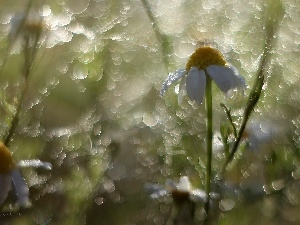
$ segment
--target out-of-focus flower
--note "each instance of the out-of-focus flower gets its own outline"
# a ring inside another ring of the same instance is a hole
[[[0,142],[0,205],[2,205],[12,187],[12,182],[13,182],[15,189],[17,197],[18,197],[17,204],[23,207],[29,206],[30,205],[29,196],[29,190],[27,185],[19,170],[17,168],[16,163],[13,158],[11,153],[8,148],[3,144],[5,143]]]
[[[193,187],[188,176],[181,176],[178,183],[177,183],[172,180],[167,180],[165,187],[157,184],[148,184],[145,186],[147,191],[149,192],[152,198],[157,198],[165,196],[171,196],[173,200],[173,208],[167,223],[165,224],[194,224],[195,215],[195,211],[198,204],[203,205],[203,203],[207,201],[207,196],[204,190],[193,188]],[[210,194],[211,198],[210,204],[213,206],[214,202],[213,200],[219,199],[219,195],[211,192]]]
[[[269,123],[263,122],[265,123],[260,123],[256,121],[247,124],[246,128],[243,134],[242,138],[247,140],[249,143],[249,148],[252,149],[260,149],[262,146],[267,145],[271,143],[275,135],[275,130],[279,130],[277,129],[279,128]]]
[[[197,49],[190,57],[186,65],[186,69],[179,69],[172,73],[169,73],[168,77],[163,84],[160,94],[163,95],[166,91],[173,83],[182,78],[180,86],[180,91],[186,90],[188,96],[192,101],[196,101],[198,104],[202,104],[203,99],[205,92],[206,84],[206,80],[208,76],[212,79],[221,90],[228,95],[231,95],[232,91],[236,89],[245,89],[245,82],[244,78],[239,75],[236,69],[227,65],[225,60],[222,55],[218,50],[208,46],[204,46]]]
[[[5,145],[4,143],[0,141],[0,206],[3,204],[7,197],[9,192],[12,188],[12,182],[17,196],[17,205],[24,207],[30,207],[29,194],[29,190],[28,186],[21,173],[18,167],[31,166],[38,167],[42,167],[47,169],[51,169],[51,163],[45,163],[41,161],[37,160],[31,160],[21,161],[18,163],[16,163],[9,149]]]
[[[42,17],[39,16],[27,15],[23,13],[15,13],[17,14],[13,15],[10,21],[10,26],[9,37],[11,40],[15,40],[18,36],[22,36],[23,38],[30,39],[30,41],[38,41],[42,32],[44,31],[46,26],[45,25],[43,21]]]
[[[261,122],[257,121],[253,120],[255,121],[250,121],[247,125],[242,135],[242,140],[246,143],[245,147],[247,148],[245,149],[256,150],[262,149],[265,147],[272,144],[273,140],[275,140],[281,133],[281,138],[284,138],[283,133],[284,135],[284,133],[283,129],[269,122]],[[224,150],[224,142],[222,141],[222,133],[220,132],[215,132],[214,135],[213,139],[214,151],[217,153]],[[227,135],[229,147],[230,145],[231,147],[234,141],[234,137],[232,133],[232,131],[228,131],[228,133],[223,134],[223,135]]]
[[[202,202],[206,201],[207,196],[203,190],[193,188],[191,183],[188,177],[186,176],[181,176],[178,183],[176,183],[172,180],[167,180],[166,183],[165,187],[161,186],[157,184],[148,184],[146,185],[146,189],[150,194],[152,198],[158,198],[162,196],[168,195],[172,196],[173,200],[177,203],[183,202],[185,201]]]

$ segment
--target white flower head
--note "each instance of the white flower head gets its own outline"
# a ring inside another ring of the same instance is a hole
[[[179,182],[177,183],[172,180],[168,179],[166,183],[165,187],[155,184],[150,184],[146,185],[146,189],[151,193],[151,197],[153,198],[157,198],[161,196],[170,195],[171,195],[174,201],[179,202],[187,201],[198,202],[205,202],[207,198],[205,193],[203,190],[194,188],[191,183],[189,177],[185,176],[181,176],[183,177],[180,177]]]
[[[178,184],[176,186],[177,190],[181,191],[190,192],[188,191],[192,190],[192,185],[188,177],[187,176],[184,176],[180,177]]]
[[[163,95],[170,86],[175,82],[181,78],[183,78],[181,84],[181,88],[185,88],[188,96],[192,101],[196,101],[198,104],[202,104],[205,92],[206,84],[207,77],[210,77],[216,84],[226,95],[230,95],[234,89],[245,89],[245,80],[238,74],[236,69],[227,65],[221,53],[216,49],[206,46],[204,46],[197,49],[190,57],[188,61],[185,69],[180,69],[174,72],[169,74],[167,79],[163,84],[160,94]]]

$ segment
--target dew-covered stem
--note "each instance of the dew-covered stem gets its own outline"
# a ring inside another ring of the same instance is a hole
[[[17,29],[15,34],[13,36],[9,36],[8,42],[8,46],[6,50],[4,59],[1,66],[0,73],[0,80],[2,80],[4,75],[5,74],[3,74],[11,51],[14,44],[19,36],[20,33],[27,18],[30,10],[32,6],[33,2],[33,0],[30,0],[28,3],[28,4],[25,11],[24,12],[24,17],[20,23]]]
[[[249,95],[247,103],[244,111],[241,125],[238,131],[237,136],[233,145],[230,153],[226,159],[223,165],[220,177],[222,177],[226,170],[229,163],[232,161],[240,143],[243,134],[250,116],[258,102],[260,98],[265,80],[265,76],[268,65],[271,57],[272,49],[275,44],[275,40],[276,34],[275,36],[281,18],[276,20],[272,17],[275,15],[270,15],[266,22],[265,26],[266,34],[264,45],[263,52],[258,69],[254,84]],[[278,5],[278,9],[282,10],[282,5]]]
[[[220,105],[224,110],[226,114],[228,120],[231,126],[232,126],[233,132],[234,137],[237,138],[237,130],[232,118],[231,114],[230,109],[227,108],[225,104],[221,103],[220,104]]]
[[[11,120],[11,124],[6,137],[5,136],[4,143],[7,147],[8,146],[16,129],[19,122],[19,117],[22,107],[26,91],[27,91],[28,87],[29,77],[34,60],[37,54],[38,48],[38,41],[40,37],[40,32],[38,35],[34,34],[25,35],[24,38],[24,65],[22,73],[22,79],[24,79],[19,95],[16,105],[16,109],[14,114],[13,115]],[[34,37],[32,45],[32,47],[30,43],[30,35]]]
[[[206,75],[206,89],[205,98],[206,106],[207,126],[206,147],[207,147],[206,151],[207,151],[206,171],[205,182],[205,190],[207,198],[207,200],[205,204],[205,210],[207,214],[206,224],[208,224],[209,220],[209,213],[211,185],[212,171],[211,167],[212,163],[212,144],[213,138],[212,123],[213,119],[212,110],[212,81],[210,77]]]
[[[28,79],[26,79],[22,88],[22,90],[20,94],[20,97],[17,103],[16,110],[16,111],[12,118],[11,125],[9,129],[8,133],[4,141],[4,143],[7,147],[8,146],[17,127],[19,120],[19,116],[21,111],[21,107],[23,102],[24,96],[24,92],[25,94],[28,84]]]

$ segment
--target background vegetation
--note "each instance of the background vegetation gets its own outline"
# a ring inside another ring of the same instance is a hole
[[[215,133],[213,167],[214,173],[220,172],[224,156],[218,132],[226,116],[219,103],[226,103],[238,126],[257,71],[265,40],[265,20],[271,16],[280,20],[267,69],[267,77],[260,100],[251,116],[241,147],[225,175],[226,179],[219,224],[300,224],[300,193],[299,189],[300,163],[299,136],[300,132],[299,91],[300,2],[296,0],[282,0],[282,8],[278,1],[250,0],[200,0],[152,1],[123,0],[9,1],[3,0],[0,11],[0,59],[1,63],[0,102],[0,133],[2,140],[6,139],[18,111],[18,121],[8,146],[17,160],[38,159],[52,163],[53,168],[50,172],[40,169],[24,169],[22,172],[30,188],[31,208],[12,211],[13,193],[7,200],[0,214],[1,224],[27,225],[32,224],[158,224],[166,224],[172,208],[172,198],[166,195],[158,199],[151,199],[145,190],[145,184],[154,183],[164,185],[167,179],[178,181],[180,176],[189,176],[194,187],[204,189],[205,161],[205,108],[192,103],[186,97],[179,105],[177,99],[177,87],[168,91],[162,99],[159,95],[160,88],[168,73],[184,66],[190,54],[203,43],[208,43],[221,50],[227,60],[234,65],[245,78],[248,88],[243,96],[227,100],[213,85],[214,99],[214,127]],[[15,38],[11,36],[12,17],[18,13],[23,13],[28,16],[28,21],[43,17],[42,31],[35,46],[31,43],[28,48],[36,52],[28,53],[21,34]],[[196,212],[196,222],[200,223],[203,218],[200,205]],[[25,60],[31,54],[35,55],[32,64]]]

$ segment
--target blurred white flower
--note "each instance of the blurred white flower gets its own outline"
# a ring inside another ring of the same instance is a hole
[[[13,182],[15,189],[17,197],[18,197],[17,204],[23,207],[30,205],[29,196],[29,190],[27,185],[19,170],[18,170],[15,162],[10,151],[9,150],[4,144],[5,143],[0,142],[0,205],[2,205],[12,187],[12,182]]]
[[[249,143],[249,148],[253,150],[260,149],[265,145],[272,143],[273,139],[276,135],[276,130],[280,132],[281,129],[273,124],[267,122],[263,122],[253,121],[249,123],[248,123],[244,132],[242,138],[247,140]]]
[[[16,13],[11,17],[10,24],[9,38],[13,41],[19,37],[19,36],[23,38],[27,39],[32,42],[36,42],[39,41],[41,35],[44,30],[46,30],[46,26],[43,20],[43,19],[44,18],[37,14],[31,14],[29,15],[22,12],[23,13],[18,12],[20,13]]]
[[[166,183],[165,187],[155,184],[148,184],[147,183],[146,188],[150,193],[152,198],[158,198],[162,196],[169,195],[171,195],[174,201],[177,202],[191,201],[194,202],[205,202],[207,197],[204,191],[200,189],[197,189],[193,188],[191,183],[188,177],[186,176],[181,176],[178,183],[176,183],[172,180],[167,180]]]
[[[265,121],[261,122],[262,121],[251,120],[247,125],[242,135],[242,139],[246,144],[246,149],[253,150],[260,150],[267,146],[272,144],[274,140],[280,137],[284,140],[284,134],[285,132],[283,128],[281,128],[270,122]],[[216,154],[219,153],[223,154],[224,146],[224,144],[222,140],[222,135],[220,132],[216,131],[214,134],[213,139],[214,151]],[[230,132],[227,142],[231,148],[235,140],[232,131]]]
[[[181,78],[183,78],[181,81],[180,88],[181,94],[185,89],[188,96],[192,101],[196,101],[198,104],[202,104],[203,99],[205,92],[207,75],[211,78],[222,91],[228,95],[231,95],[233,90],[238,89],[245,89],[245,82],[244,78],[240,76],[235,68],[227,66],[225,61],[221,53],[216,49],[206,46],[197,49],[190,57],[188,61],[185,69],[180,69],[174,72],[169,74],[167,79],[163,84],[160,94],[163,95],[170,86],[175,82]],[[187,74],[187,77],[183,76]]]
[[[3,204],[7,197],[9,192],[12,188],[12,182],[17,196],[17,205],[24,207],[29,207],[30,205],[29,194],[29,190],[28,186],[21,173],[18,167],[28,166],[41,167],[48,169],[51,169],[51,164],[42,162],[38,160],[30,160],[22,161],[17,164],[14,159],[10,151],[3,142],[0,142],[0,206]]]

